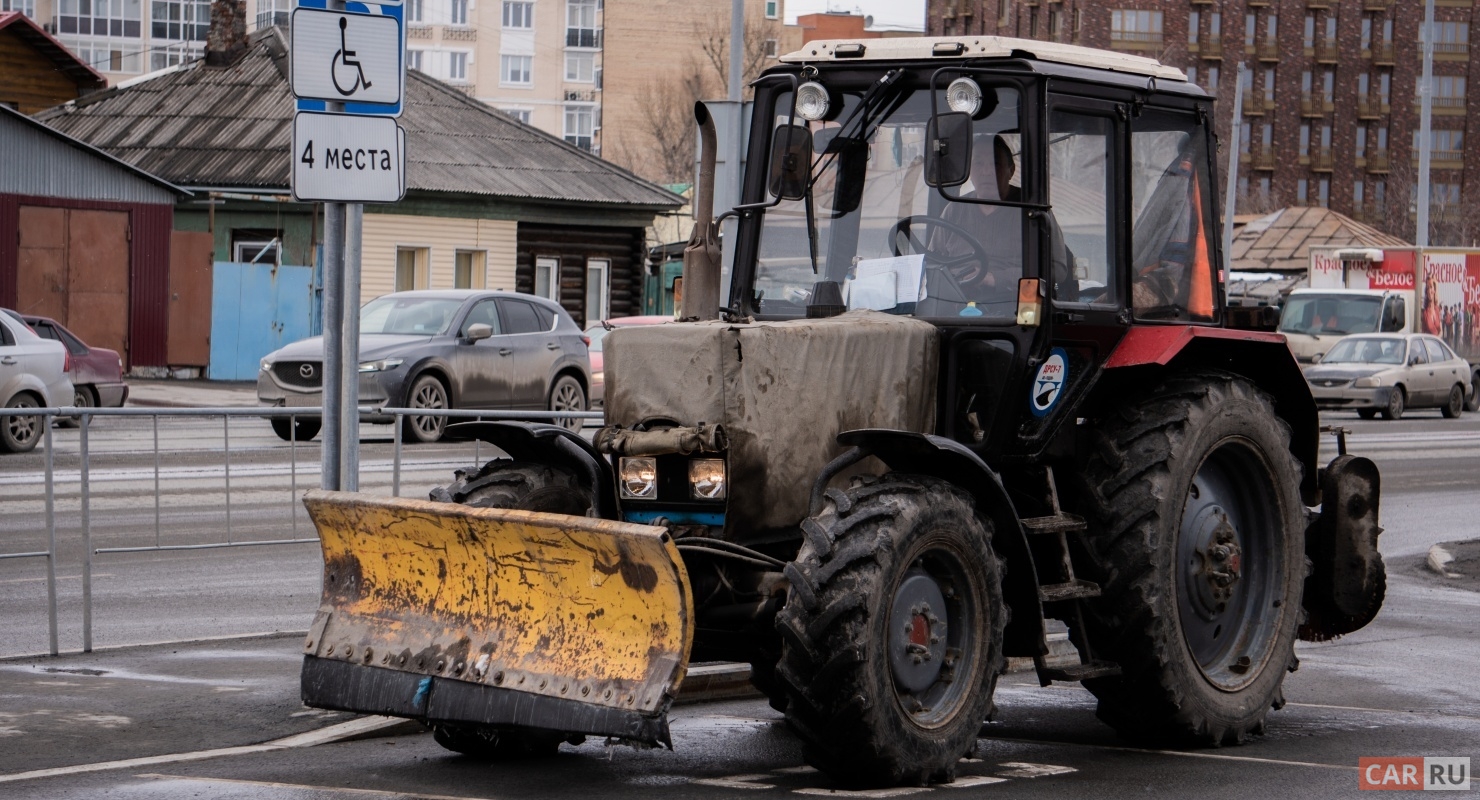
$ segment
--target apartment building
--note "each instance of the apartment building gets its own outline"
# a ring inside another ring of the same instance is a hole
[[[1410,241],[1415,237],[1419,111],[1424,3],[1420,0],[927,0],[927,35],[992,34],[1072,43],[1144,54],[1185,70],[1188,78],[1224,100],[1217,108],[1218,135],[1227,142],[1233,120],[1231,103],[1242,64],[1244,68],[1237,202],[1240,212],[1262,212],[1293,205],[1326,206]],[[1468,119],[1480,119],[1480,59],[1472,58],[1471,29],[1480,19],[1475,0],[1436,0],[1431,158],[1431,241],[1465,246],[1480,238],[1480,147],[1466,141]]]

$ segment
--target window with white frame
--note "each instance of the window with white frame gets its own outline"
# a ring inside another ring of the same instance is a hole
[[[533,11],[535,5],[531,2],[524,2],[520,0],[505,0],[502,5],[502,27],[509,29],[532,29],[534,22]]]
[[[449,24],[455,26],[464,26],[468,25],[468,12],[469,0],[448,0],[449,4]]]
[[[589,51],[568,51],[565,55],[565,80],[569,82],[590,83],[594,82],[595,58],[596,53]]]
[[[81,61],[97,70],[105,72],[138,73],[142,71],[144,62],[142,45],[140,41],[122,41],[114,39],[97,39],[74,37],[60,37],[63,44]]]
[[[566,47],[600,48],[600,31],[597,25],[597,13],[599,6],[599,0],[566,0]]]
[[[464,82],[468,80],[468,73],[469,53],[465,51],[454,51],[448,53],[448,62],[447,79],[451,81]]]
[[[423,55],[424,51],[419,49],[407,49],[407,68],[411,70],[424,71],[423,66]]]
[[[778,57],[779,44],[777,39],[767,39],[763,41],[763,48],[764,56],[768,58],[774,58]]]
[[[608,299],[609,295],[609,281],[610,261],[603,259],[590,259],[587,263],[586,300],[585,309],[587,323],[606,319],[609,315]]]
[[[150,70],[155,71],[174,66],[201,58],[204,53],[204,45],[193,45],[186,43],[178,43],[163,46],[157,45],[151,49],[150,58]]]
[[[424,0],[405,0],[403,10],[405,21],[409,24],[418,24],[425,22],[424,5]]]
[[[17,11],[30,18],[34,19],[36,15],[36,4],[35,0],[0,0],[0,11]]]
[[[465,289],[485,289],[486,277],[486,251],[468,251],[460,250],[455,253],[454,268],[454,288]]]
[[[595,123],[594,108],[589,105],[567,105],[564,110],[564,137],[565,141],[587,151],[592,150]]]
[[[210,7],[208,0],[153,0],[151,7],[151,36],[157,45],[162,44],[160,40],[183,41],[204,41],[209,27]]]
[[[554,257],[537,257],[535,261],[534,282],[534,294],[558,302],[559,278],[559,259]]]
[[[531,124],[531,110],[520,108],[502,108],[501,111],[506,115],[522,123],[527,124]]]
[[[503,55],[501,59],[500,84],[505,85],[528,86],[532,84],[532,56],[510,55]]]
[[[764,9],[766,19],[777,19],[779,15],[780,0],[765,0]]]
[[[285,28],[289,25],[291,12],[294,4],[293,0],[258,0],[257,5],[256,29],[261,30],[277,25]],[[209,20],[209,13],[207,12],[203,19],[208,26]],[[203,4],[209,7],[209,0]]]
[[[59,0],[56,13],[57,30],[59,34],[70,34],[130,38],[140,38],[142,33],[142,0]]]

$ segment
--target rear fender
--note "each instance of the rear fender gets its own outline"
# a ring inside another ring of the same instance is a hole
[[[998,475],[976,454],[958,442],[939,436],[896,430],[863,429],[843,432],[836,440],[842,445],[859,448],[860,454],[846,453],[838,460],[869,454],[883,461],[892,471],[936,477],[956,485],[972,496],[980,513],[994,524],[993,548],[1006,564],[1003,580],[1004,599],[1011,611],[1004,639],[1004,653],[1011,656],[1043,656],[1044,620],[1038,590],[1037,574],[1027,540],[1014,507]],[[819,479],[821,485],[837,473],[830,464]],[[813,496],[820,496],[823,486],[819,485]]]
[[[1291,432],[1290,450],[1303,467],[1301,491],[1305,504],[1313,506],[1321,503],[1318,473],[1319,430],[1318,410],[1304,377],[1282,334],[1195,326],[1133,326],[1108,357],[1092,399],[1080,408],[1093,409],[1109,407],[1129,390],[1155,382],[1166,372],[1193,367],[1219,369],[1245,377],[1273,398],[1276,414],[1287,423]]]
[[[597,516],[606,519],[618,519],[618,507],[615,495],[615,478],[609,461],[599,454],[590,443],[577,434],[559,425],[510,421],[480,422],[456,423],[447,427],[445,437],[454,440],[480,440],[490,443],[506,452],[512,460],[546,464],[565,468],[584,478],[592,492]]]

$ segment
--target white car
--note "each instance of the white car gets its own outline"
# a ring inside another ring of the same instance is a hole
[[[54,407],[70,403],[74,395],[74,388],[68,374],[70,356],[63,342],[42,338],[6,309],[0,316],[0,400],[5,408],[29,408]],[[25,452],[34,448],[44,432],[42,416],[8,415],[0,418],[0,451]]]

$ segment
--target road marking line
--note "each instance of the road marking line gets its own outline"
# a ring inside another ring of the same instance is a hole
[[[345,787],[339,787],[277,782],[148,773],[135,775],[135,777],[154,780],[175,780],[179,781],[217,783],[283,789],[302,789],[316,792],[400,798],[415,798],[419,800],[482,800],[482,798],[467,796],[436,795],[419,792],[403,792]]]
[[[20,773],[0,774],[0,783],[4,783],[165,764],[204,760],[215,758],[267,752],[326,744],[350,738],[362,737],[371,732],[403,723],[403,719],[384,717],[364,717],[261,744],[222,748],[36,770]]]
[[[990,776],[966,776],[956,778],[954,782],[950,783],[939,784],[940,788],[970,788],[998,783],[1007,782],[1009,778]]]
[[[142,648],[192,644],[196,643],[289,637],[302,638],[307,636],[307,629],[303,629],[208,636],[183,639],[94,647],[92,653],[97,653]],[[53,657],[48,652],[32,653],[0,656],[0,663],[14,661]],[[62,650],[58,656],[88,655],[80,650]]]
[[[1292,766],[1358,771],[1359,767],[1355,765],[1337,765],[1314,762],[1308,762],[1197,752],[1151,749],[1060,741],[1038,740],[991,736],[986,738],[997,741],[1047,746],[1063,746],[1082,747],[1122,752],[1165,755],[1195,758],[1284,765]]]
[[[923,792],[930,791],[929,787],[899,787],[865,790],[837,790],[812,787],[792,790],[798,794],[820,796],[873,798],[887,798],[903,796]]]

